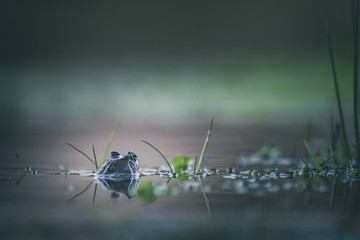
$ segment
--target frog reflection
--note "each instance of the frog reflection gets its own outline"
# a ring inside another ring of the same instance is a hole
[[[125,196],[131,200],[136,194],[138,186],[138,182],[139,176],[138,169],[139,163],[138,165],[137,155],[133,152],[130,151],[124,155],[123,155],[116,151],[112,151],[109,155],[107,160],[103,163],[99,170],[95,174],[95,179],[101,183],[102,187],[108,191],[111,198],[118,198],[121,196]]]
[[[117,181],[107,180],[109,179],[98,178],[96,182],[100,182],[103,188],[108,191],[109,194],[112,199],[115,199],[120,197],[123,196],[129,199],[135,198],[139,184],[138,183],[139,178],[124,179],[124,180]]]

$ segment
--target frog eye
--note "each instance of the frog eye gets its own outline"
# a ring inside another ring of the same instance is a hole
[[[133,152],[128,152],[129,155],[131,160],[136,161],[137,159],[137,155]]]
[[[112,158],[116,158],[115,159],[120,157],[121,154],[120,153],[116,151],[112,151],[110,154],[111,159]]]

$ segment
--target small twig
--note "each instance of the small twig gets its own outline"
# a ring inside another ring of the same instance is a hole
[[[17,153],[16,156],[25,166],[25,167],[30,168],[29,166],[23,158]]]
[[[24,178],[27,174],[27,172],[25,172],[16,183],[16,185],[20,184]]]

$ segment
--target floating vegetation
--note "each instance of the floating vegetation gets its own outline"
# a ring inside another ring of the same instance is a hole
[[[178,194],[179,190],[176,188],[171,186],[166,183],[162,183],[158,184],[152,181],[144,181],[140,186],[137,191],[137,197],[141,199],[144,203],[149,204],[157,200],[159,197],[164,196],[173,196]]]

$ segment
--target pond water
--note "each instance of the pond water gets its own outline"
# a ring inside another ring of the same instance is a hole
[[[120,128],[111,148],[124,153],[131,150],[137,153],[142,173],[147,172],[149,176],[142,176],[137,180],[118,183],[95,181],[94,177],[86,175],[94,168],[89,161],[65,143],[70,142],[88,154],[92,155],[91,144],[95,145],[98,157],[102,156],[111,128],[105,127],[96,129],[43,131],[26,131],[6,133],[1,136],[0,197],[0,232],[4,239],[76,239],[83,238],[136,239],[235,239],[248,238],[271,239],[358,239],[360,233],[359,207],[360,181],[349,181],[331,176],[331,170],[325,178],[304,178],[301,162],[295,156],[304,153],[303,139],[307,137],[305,129],[232,126],[215,125],[203,166],[209,170],[215,168],[216,172],[203,177],[185,180],[164,178],[157,174],[150,173],[166,166],[160,155],[139,140],[147,140],[160,149],[169,159],[180,154],[199,157],[208,126],[204,125],[177,128],[163,127]],[[240,157],[255,152],[265,144],[278,147],[283,153],[276,152],[273,159],[263,164],[251,158]],[[148,201],[136,190],[151,183],[156,196]],[[313,148],[321,146],[324,133],[313,133]],[[17,152],[33,169],[25,174],[24,165],[14,156]]]

